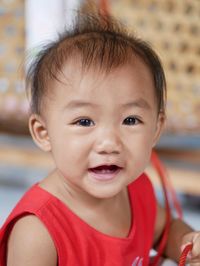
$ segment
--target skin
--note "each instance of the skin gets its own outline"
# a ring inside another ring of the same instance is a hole
[[[66,64],[63,68],[63,75],[57,76],[61,82],[55,81],[51,84],[49,96],[45,100],[43,111],[41,115],[32,114],[29,123],[32,136],[37,145],[44,151],[51,153],[56,165],[55,170],[41,182],[40,186],[59,198],[76,214],[87,223],[104,234],[117,237],[126,237],[130,229],[132,216],[127,191],[127,185],[134,181],[144,170],[149,162],[152,148],[156,143],[160,135],[164,121],[164,113],[158,113],[157,104],[152,76],[146,65],[140,59],[135,58],[134,62],[120,67],[107,74],[103,73],[97,68],[92,68],[83,73],[80,64]],[[8,249],[8,266],[57,265],[57,256],[54,244],[46,229],[36,217],[26,216],[16,223],[9,238]],[[178,260],[182,238],[186,233],[193,231],[188,226],[177,220],[172,220],[172,224],[168,243],[166,249],[165,254],[173,259]],[[120,171],[108,180],[98,180],[89,169],[101,165],[117,165],[121,167]],[[158,241],[162,233],[165,222],[165,214],[163,208],[158,205],[158,213],[155,231],[154,244]],[[188,237],[192,238],[191,232]]]

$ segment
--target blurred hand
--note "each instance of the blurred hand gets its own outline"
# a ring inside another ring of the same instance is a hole
[[[188,244],[192,244],[193,246],[191,252],[190,251],[187,257],[187,264],[188,262],[190,266],[200,266],[200,232],[192,232],[185,235],[184,236],[182,241],[182,245],[181,249],[183,252],[183,250]]]

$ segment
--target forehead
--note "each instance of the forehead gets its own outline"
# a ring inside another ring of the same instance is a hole
[[[143,98],[155,105],[155,91],[153,77],[149,68],[140,58],[134,57],[131,61],[121,66],[106,71],[103,67],[95,66],[91,66],[87,69],[82,67],[80,60],[70,62],[66,63],[58,74],[58,79],[54,81],[53,88],[54,99],[60,99],[64,101],[75,100],[97,101],[102,101],[102,99],[112,98],[112,102],[126,102],[134,97]]]

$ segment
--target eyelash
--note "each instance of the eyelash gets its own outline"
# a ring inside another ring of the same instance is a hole
[[[138,118],[134,116],[130,116],[126,118],[125,118],[123,122],[124,125],[137,125],[142,123],[142,121]],[[128,120],[128,118],[130,123],[126,124],[125,121]]]
[[[83,118],[79,119],[72,124],[79,126],[87,127],[91,126],[91,125],[91,121],[93,125],[92,126],[94,126],[95,125],[93,121],[91,119],[87,118]],[[85,123],[85,125],[82,124]]]
[[[80,119],[79,119],[72,124],[75,125],[84,127],[88,127],[96,125],[95,124],[91,119],[87,118],[82,118]],[[122,124],[126,125],[127,126],[132,126],[130,125],[134,126],[139,124],[143,122],[138,118],[134,116],[130,116],[126,118],[125,118]]]

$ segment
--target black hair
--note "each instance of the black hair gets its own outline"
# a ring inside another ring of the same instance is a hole
[[[110,16],[98,13],[94,14],[84,14],[78,13],[78,15],[73,26],[70,30],[66,30],[61,34],[59,36],[57,40],[48,44],[43,47],[29,67],[26,79],[26,86],[31,95],[31,111],[40,115],[44,99],[44,94],[48,92],[49,88],[49,82],[58,78],[58,72],[62,70],[63,65],[72,58],[77,55],[80,57],[83,69],[86,69],[97,65],[104,71],[108,72],[112,69],[127,63],[132,55],[140,57],[150,70],[153,77],[158,107],[158,112],[165,112],[166,92],[166,83],[164,71],[158,55],[154,51],[148,43],[133,35],[129,34],[125,28],[117,20]]]

